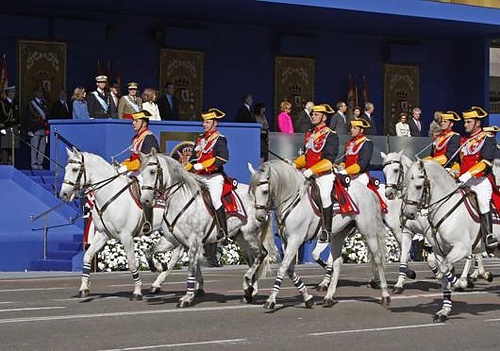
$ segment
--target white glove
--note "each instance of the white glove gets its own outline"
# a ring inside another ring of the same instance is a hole
[[[30,133],[29,131],[27,135],[30,137],[34,137],[34,133],[30,131]]]
[[[195,163],[193,166],[194,170],[198,171],[203,169],[204,168],[202,163]]]
[[[7,133],[5,129],[1,129],[3,130],[0,130],[0,132],[2,135],[6,135]]]
[[[309,178],[313,175],[313,173],[310,168],[308,168],[306,169],[302,172],[304,176],[304,177]]]
[[[465,183],[470,179],[472,178],[472,174],[469,172],[465,172],[465,173],[461,175],[458,179],[459,182],[461,183]]]
[[[337,173],[343,175],[347,175],[347,171],[344,169],[339,170]]]
[[[126,174],[128,172],[128,168],[124,165],[122,165],[117,169],[117,173],[120,174]]]

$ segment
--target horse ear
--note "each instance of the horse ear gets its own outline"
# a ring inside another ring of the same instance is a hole
[[[74,155],[73,154],[72,150],[67,147],[66,148],[67,153],[69,159],[70,158]]]
[[[383,159],[384,159],[388,156],[382,151],[380,151],[380,155],[382,158]]]
[[[252,175],[256,172],[253,166],[249,161],[247,164],[249,171]]]
[[[155,147],[152,147],[151,151],[151,155],[154,157],[156,157],[157,153],[157,151]]]

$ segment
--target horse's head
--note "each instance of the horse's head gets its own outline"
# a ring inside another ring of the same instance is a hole
[[[255,218],[261,222],[266,221],[272,206],[272,203],[270,191],[270,168],[268,163],[266,162],[257,170],[252,173],[249,191],[254,195]]]
[[[63,182],[61,186],[60,194],[60,198],[64,201],[69,202],[73,200],[76,193],[84,188],[87,182],[87,178],[84,160],[84,155],[75,148],[73,150],[67,149],[68,158],[68,162],[65,168],[65,174]]]
[[[406,195],[405,193],[403,215],[407,218],[411,220],[415,219],[418,211],[427,204],[427,198],[430,190],[429,187],[429,181],[426,172],[424,161],[418,160],[412,164],[412,165],[409,169],[405,179]]]
[[[384,175],[386,179],[385,192],[386,197],[390,200],[392,200],[396,197],[399,192],[400,195],[403,189],[404,173],[403,167],[402,156],[403,150],[399,151],[401,152],[396,153],[392,152],[393,153],[385,154],[384,152],[380,152],[383,162],[383,169]]]
[[[163,192],[164,183],[163,180],[163,170],[161,166],[160,160],[154,147],[149,155],[141,155],[141,163],[142,165],[140,173],[142,177],[141,196],[141,202],[144,204],[149,206],[153,203],[156,196]]]

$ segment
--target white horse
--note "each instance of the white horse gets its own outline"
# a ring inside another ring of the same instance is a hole
[[[402,220],[402,207],[403,203],[402,199],[404,191],[404,179],[405,175],[412,163],[411,159],[403,154],[403,151],[386,154],[381,152],[384,175],[386,179],[385,190],[385,196],[387,200],[388,210],[384,217],[385,222],[389,227],[400,245],[401,253],[398,280],[393,288],[392,292],[398,294],[402,293],[404,289],[405,276],[415,280],[416,274],[413,270],[408,268],[409,252],[411,245],[411,241],[414,234],[420,234],[426,236],[430,228],[429,222],[426,216],[419,215],[413,220]],[[479,276],[491,282],[494,276],[485,270],[481,253],[479,253],[467,258],[460,278],[461,282],[460,286],[466,284],[472,288],[472,283],[467,280],[473,258],[478,269],[473,273],[472,278]],[[427,261],[431,270],[435,274],[438,279],[442,278],[437,266],[434,253],[430,251]]]
[[[403,214],[409,219],[415,219],[418,212],[424,209],[428,212],[427,216],[431,229],[427,233],[427,239],[432,245],[438,258],[438,266],[443,275],[442,281],[443,301],[442,308],[434,315],[434,320],[442,322],[447,319],[452,309],[451,294],[451,287],[461,284],[461,281],[454,276],[451,271],[454,263],[468,256],[473,252],[484,252],[484,245],[480,232],[480,224],[472,218],[464,202],[467,196],[465,192],[459,190],[455,181],[442,166],[433,161],[426,161],[418,160],[410,167],[405,178],[406,194],[404,200]]]
[[[117,174],[113,166],[97,155],[85,152],[80,152],[75,149],[71,150],[67,149],[68,157],[68,162],[65,168],[65,174],[59,197],[65,201],[72,201],[76,194],[81,191],[94,191],[95,201],[92,211],[92,218],[94,222],[96,233],[90,246],[84,254],[83,265],[83,270],[79,292],[80,297],[88,296],[90,291],[90,274],[92,258],[105,244],[109,240],[113,238],[118,240],[123,244],[127,257],[128,266],[134,281],[133,300],[142,300],[142,282],[137,267],[134,251],[134,236],[141,234],[144,218],[142,209],[132,196],[130,191],[133,181],[126,176]],[[163,208],[155,208],[153,228],[159,228],[162,219]],[[180,252],[174,251],[174,259],[179,256]],[[157,278],[164,281],[164,275]]]
[[[162,228],[166,235],[159,242],[155,248],[155,252],[170,250],[180,245],[188,250],[189,263],[186,294],[180,298],[177,307],[186,307],[192,305],[195,297],[194,282],[199,269],[199,262],[202,252],[202,245],[206,242],[216,242],[217,229],[213,218],[202,196],[206,190],[198,175],[186,172],[181,164],[169,156],[159,155],[154,149],[150,154],[142,157],[141,175],[143,179],[141,201],[148,206],[155,201],[156,194],[164,193],[166,198],[166,204],[163,216]],[[269,270],[269,263],[276,258],[276,249],[269,221],[264,223],[255,220],[253,204],[253,200],[248,193],[248,185],[239,184],[236,191],[247,214],[247,219],[235,216],[228,216],[228,233],[246,253],[249,260],[250,267],[243,279],[244,298],[246,302],[251,302],[257,288],[256,282],[261,275]]]
[[[262,164],[257,171],[253,172],[250,189],[255,198],[255,214],[260,222],[270,218],[269,213],[273,208],[276,212],[281,235],[286,247],[283,259],[279,268],[272,292],[263,308],[274,309],[284,275],[287,274],[303,297],[306,308],[311,308],[313,304],[313,296],[309,294],[302,280],[294,271],[294,258],[301,244],[315,236],[320,228],[320,217],[315,214],[308,195],[309,183],[299,171],[285,162],[277,160],[272,160]],[[332,226],[332,234],[330,238],[333,261],[333,277],[323,301],[323,305],[329,307],[334,304],[333,298],[335,294],[342,261],[341,249],[344,239],[355,227],[365,236],[372,258],[372,263],[376,265],[381,284],[382,294],[382,304],[387,305],[391,302],[383,269],[385,248],[385,235],[377,197],[373,192],[364,186],[352,181],[348,191],[359,209],[359,214],[350,216],[338,215],[334,216]]]

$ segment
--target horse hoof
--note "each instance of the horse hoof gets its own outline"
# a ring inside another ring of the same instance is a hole
[[[158,293],[161,292],[161,288],[159,287],[154,287],[152,286],[150,290],[150,294],[154,294],[153,295]]]
[[[312,295],[308,300],[305,301],[305,307],[309,309],[313,307],[314,303],[313,299],[314,300],[313,296]]]
[[[404,288],[402,287],[395,287],[392,289],[392,293],[395,294],[397,294],[398,295],[403,293],[404,292]]]
[[[414,270],[408,269],[406,272],[406,276],[410,279],[416,279],[416,272]]]
[[[493,274],[489,272],[486,272],[484,275],[486,280],[489,282],[492,282],[493,280]]]
[[[369,283],[369,286],[373,289],[380,289],[380,281],[379,281],[372,279],[371,279]]]
[[[447,320],[447,316],[445,315],[439,314],[435,314],[437,315],[434,315],[433,321],[438,323],[442,323],[446,321]]]
[[[386,296],[388,297],[382,297],[381,301],[381,305],[385,307],[389,306],[391,301],[391,300],[390,296]]]
[[[316,288],[316,290],[320,292],[324,292],[327,291],[328,287],[324,285],[318,285]]]
[[[467,282],[467,288],[469,289],[473,289],[475,285],[474,284],[473,280],[468,279]]]
[[[189,301],[180,300],[179,302],[178,300],[177,307],[180,308],[185,308],[190,306],[191,304],[191,302]]]
[[[139,301],[143,300],[143,298],[142,294],[133,294],[133,296],[129,299],[132,301]]]
[[[266,301],[266,302],[263,307],[268,310],[272,310],[274,309],[276,304],[275,303],[275,302]]]
[[[79,297],[82,298],[88,297],[90,294],[88,289],[84,290],[79,291]]]
[[[322,306],[326,308],[329,307],[333,307],[335,303],[332,299],[324,299],[322,305]]]
[[[252,294],[254,289],[252,288],[254,287],[248,287],[248,288],[244,290],[244,300],[245,302],[251,304],[253,300],[253,296]]]
[[[195,297],[201,297],[205,295],[205,293],[204,289],[197,289],[195,292]]]
[[[148,266],[151,272],[155,273],[156,271],[157,273],[157,270],[155,266],[153,261],[151,260],[146,261],[148,262]]]

